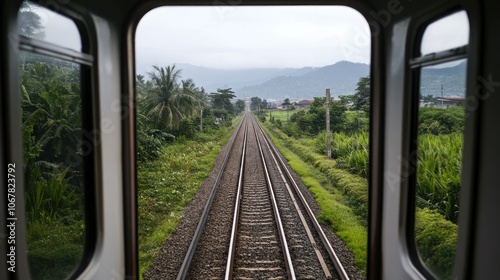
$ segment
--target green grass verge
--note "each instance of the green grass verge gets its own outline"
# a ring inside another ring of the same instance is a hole
[[[141,280],[145,272],[162,246],[175,230],[182,217],[182,210],[192,199],[213,168],[215,161],[222,147],[226,143],[235,127],[241,117],[233,120],[233,128],[213,130],[197,135],[191,140],[184,139],[164,146],[160,158],[151,162],[142,163],[138,169],[138,201],[139,223],[139,256],[140,276]]]
[[[281,110],[273,109],[271,113],[272,117],[276,120],[280,120],[281,122],[286,123],[287,121],[287,111]],[[299,111],[299,109],[296,109],[288,111],[288,117],[290,117],[295,113]],[[269,121],[269,110],[265,110],[266,116],[267,121]]]

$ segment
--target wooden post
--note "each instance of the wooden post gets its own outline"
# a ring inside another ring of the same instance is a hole
[[[203,132],[203,107],[201,107],[200,110],[200,132]]]
[[[330,160],[331,158],[331,145],[330,126],[330,89],[326,89],[326,105],[325,103],[326,109],[326,124],[327,144],[327,155]]]

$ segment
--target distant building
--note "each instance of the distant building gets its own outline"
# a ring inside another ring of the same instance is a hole
[[[454,106],[464,105],[465,103],[465,98],[463,97],[439,97],[432,100],[420,100],[420,102],[419,106],[422,107],[446,108]]]
[[[298,102],[297,103],[298,108],[303,109],[309,108],[311,105],[313,101],[314,100],[302,100]]]
[[[453,106],[463,105],[465,102],[465,97],[439,97],[441,98],[437,98],[436,106],[442,108],[447,108]]]

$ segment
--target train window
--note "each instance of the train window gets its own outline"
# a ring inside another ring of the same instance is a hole
[[[88,107],[84,106],[89,98],[83,89],[85,73],[88,73],[91,60],[90,56],[75,51],[81,49],[81,36],[74,22],[70,19],[30,2],[23,2],[18,14],[18,29],[20,41],[19,64],[19,75],[21,102],[23,149],[23,164],[25,183],[25,200],[27,253],[32,279],[63,279],[70,275],[80,263],[84,252],[87,226],[84,217],[84,202],[85,190],[90,181],[86,166],[93,151],[92,140],[88,137]],[[65,36],[53,36],[63,32]]]
[[[197,175],[215,168],[213,159],[207,162],[199,157],[218,143],[210,139],[221,139],[230,134],[221,134],[232,125],[232,119],[243,111],[252,111],[274,135],[286,135],[304,166],[296,169],[308,170],[308,187],[317,189],[318,202],[324,201],[324,222],[339,232],[354,255],[355,265],[359,272],[366,271],[367,256],[368,184],[369,168],[368,163],[370,100],[370,58],[371,36],[368,22],[360,13],[350,7],[336,6],[235,6],[207,7],[161,7],[150,11],[138,23],[135,38],[137,149],[138,240],[140,275],[146,278],[174,278],[192,263],[188,278],[224,278],[228,253],[237,183],[221,183],[213,197],[213,211],[206,215],[206,232],[212,233],[201,238],[195,255],[183,254],[181,250],[187,249],[198,224],[202,211],[186,207],[184,219],[180,220],[180,211],[188,200],[209,196],[203,189],[194,197],[205,177]],[[324,276],[307,270],[313,268],[299,264],[297,278]],[[306,245],[291,246],[292,260],[304,258]],[[251,266],[244,277],[270,278],[253,274],[265,269]],[[237,169],[240,157],[231,154],[228,170]],[[320,160],[324,176],[312,171]],[[296,245],[306,232],[294,232]],[[234,144],[239,153],[243,145],[240,141]],[[273,259],[261,260],[256,263],[275,263]],[[223,177],[222,182],[230,182],[234,179]],[[328,115],[330,133],[326,132]],[[330,93],[331,100],[327,102],[326,93]],[[190,205],[208,205],[197,202]]]
[[[41,6],[28,1],[24,1],[18,13],[18,34],[23,36],[40,40],[77,51],[81,51],[82,47],[81,42],[80,33],[75,22],[68,18]],[[64,33],[64,37],[60,35]]]
[[[421,51],[422,55],[425,55],[459,47],[466,45],[468,44],[469,26],[466,11],[460,11],[432,23],[427,27],[423,35],[421,46]]]
[[[431,271],[434,276],[441,279],[451,279],[455,258],[459,211],[459,195],[461,184],[462,153],[465,113],[466,82],[468,30],[468,21],[465,12],[458,12],[437,21],[428,26],[423,35],[421,46],[421,53],[436,52],[432,54],[415,58],[411,62],[417,83],[415,99],[417,113],[415,135],[417,139],[412,156],[416,161],[415,190],[415,215],[414,234],[416,249],[421,261],[427,268],[426,272]],[[467,26],[460,29],[456,26]]]

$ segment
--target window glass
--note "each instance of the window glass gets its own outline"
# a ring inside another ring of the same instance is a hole
[[[469,23],[467,15],[465,11],[459,11],[432,23],[427,27],[423,35],[421,46],[421,51],[422,55],[443,51],[467,45],[469,40]]]
[[[464,134],[466,91],[466,81],[467,59],[458,60],[415,69],[420,75],[416,151],[413,156],[416,160],[416,176],[415,223],[414,230],[416,247],[420,258],[426,267],[436,276],[441,279],[451,279],[455,260],[459,212],[459,196],[461,185],[462,151]],[[465,12],[459,12],[432,23],[425,31],[421,47],[423,52],[445,51],[450,48],[462,46],[468,44],[468,22]],[[435,37],[440,33],[444,38]]]
[[[83,254],[85,239],[84,198],[84,157],[90,154],[92,150],[91,144],[84,140],[81,85],[82,65],[31,52],[19,51],[19,75],[21,100],[23,148],[23,166],[25,182],[25,202],[27,253],[32,279],[66,279],[79,264]],[[78,51],[82,48],[80,34],[73,21],[46,9],[29,2],[24,2],[20,9],[18,18],[19,34],[28,37],[42,40]]]
[[[80,33],[74,21],[53,11],[29,1],[24,1],[18,13],[18,34],[24,36],[41,40],[67,48],[78,51],[82,49]],[[56,11],[60,8],[58,3],[54,8]]]
[[[368,21],[353,8],[339,6],[248,6],[234,5],[209,7],[161,7],[148,12],[138,24],[135,38],[138,180],[138,222],[140,274],[152,278],[157,271],[167,271],[166,266],[178,261],[163,255],[161,264],[152,261],[156,254],[164,254],[161,249],[165,241],[157,237],[179,238],[169,225],[175,224],[182,208],[194,195],[206,176],[193,176],[193,170],[212,170],[198,156],[219,143],[205,139],[223,139],[222,132],[232,124],[232,119],[247,108],[255,114],[265,127],[277,135],[287,135],[291,145],[303,147],[300,158],[306,162],[313,157],[322,161],[322,170],[316,170],[312,162],[306,168],[317,174],[331,170],[350,178],[344,187],[336,186],[329,180],[318,179],[327,194],[326,204],[340,206],[323,210],[332,212],[322,221],[331,225],[332,229],[349,228],[344,240],[354,255],[356,266],[362,270],[366,267],[368,208],[370,85],[370,65],[371,35]],[[211,266],[223,279],[225,268],[204,263],[204,255],[196,253],[193,262],[199,268]],[[209,253],[214,259],[227,253],[227,248],[223,244]],[[217,224],[224,220],[231,224],[232,215],[217,215]],[[327,89],[331,98],[329,105],[325,105]],[[329,134],[326,125],[327,115],[330,119]],[[177,274],[166,276],[162,274],[162,278],[175,278]],[[227,238],[222,236],[217,242]]]
[[[23,159],[24,165],[27,231],[27,245],[30,268],[33,279],[64,279],[79,263],[83,252],[85,225],[84,221],[83,192],[84,187],[83,172],[83,157],[88,150],[82,144],[82,105],[80,87],[81,65],[21,51],[20,88],[22,103]]]

